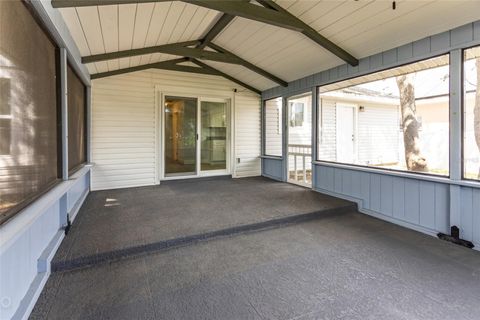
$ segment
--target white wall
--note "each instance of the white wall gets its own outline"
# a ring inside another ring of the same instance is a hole
[[[95,80],[92,83],[92,160],[95,164],[92,174],[92,190],[151,185],[156,183],[159,172],[161,155],[160,150],[161,132],[158,118],[159,92],[172,95],[190,95],[206,97],[223,97],[231,99],[233,106],[232,140],[234,147],[232,163],[232,173],[234,177],[240,177],[260,175],[260,97],[221,77],[152,69],[144,71]],[[235,94],[233,88],[239,89]]]

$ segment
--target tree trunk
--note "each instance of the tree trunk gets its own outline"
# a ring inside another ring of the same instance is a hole
[[[402,119],[406,163],[408,170],[415,171],[428,171],[427,161],[422,155],[420,151],[419,140],[419,123],[416,116],[416,109],[414,85],[415,74],[408,74],[406,75],[398,76],[396,79],[400,95],[400,103]]]
[[[480,151],[480,58],[477,58],[476,61],[477,78],[476,93],[475,104],[473,112],[474,114],[474,128],[475,140],[478,148]],[[480,180],[480,167],[479,169],[478,177]]]

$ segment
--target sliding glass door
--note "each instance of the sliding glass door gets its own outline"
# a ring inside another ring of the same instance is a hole
[[[165,123],[165,147],[164,158],[165,176],[192,175],[196,174],[197,124],[197,99],[176,97],[165,97],[164,119]]]
[[[229,104],[227,100],[219,99],[205,99],[165,96],[164,105],[164,133],[164,154],[163,158],[165,178],[189,176],[199,176],[221,174],[227,174],[229,168],[228,164],[229,146]]]
[[[214,171],[225,171],[227,168],[227,104],[225,101],[221,102],[207,101],[201,101],[200,107],[201,123],[201,171],[211,172]]]

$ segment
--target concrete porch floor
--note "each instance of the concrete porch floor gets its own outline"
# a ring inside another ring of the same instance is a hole
[[[168,250],[97,264],[79,269],[53,273],[32,314],[31,319],[446,319],[477,319],[480,312],[480,253],[358,213],[350,208],[337,213],[319,214],[316,219],[218,238]],[[164,204],[169,199],[160,194],[158,187],[96,192],[90,195],[71,233],[66,239],[56,259],[87,253],[124,246],[131,240],[146,241],[141,232],[149,223],[141,224],[138,230],[134,218],[142,214],[140,209],[134,210],[134,203],[144,204],[153,216],[149,222],[153,224],[155,215],[161,222],[156,230],[166,232],[153,240],[239,224],[251,223],[323,208],[348,208],[348,202],[325,196],[306,189],[261,178],[234,180],[177,181],[160,186],[183,208],[170,212],[175,206]],[[81,250],[75,251],[77,243],[93,235],[91,228],[99,228],[97,232],[107,239],[112,233],[117,241],[106,246],[87,240]],[[134,214],[128,231],[108,227],[109,218],[127,219],[119,206]],[[187,215],[181,213],[195,203],[186,196],[190,192],[198,205],[204,199],[210,205],[191,208]],[[217,207],[218,211],[203,224],[200,213]],[[150,206],[149,200],[166,207],[166,211]],[[137,234],[120,239],[121,232]],[[104,204],[117,201],[122,205],[108,206]],[[230,201],[217,201],[218,194]],[[177,228],[172,222],[182,223]],[[223,215],[222,210],[232,213]]]
[[[305,188],[278,182],[262,177],[235,179],[224,177],[170,181],[164,182],[157,186],[92,192],[81,209],[70,232],[61,245],[53,261],[53,269],[63,269],[79,262],[81,266],[90,257],[106,256],[107,260],[113,254],[133,248],[140,252],[146,246],[173,239],[179,239],[192,235],[202,235],[208,232],[269,221],[281,218],[295,217],[301,214],[321,213],[326,210],[353,209],[353,203],[314,192]]]

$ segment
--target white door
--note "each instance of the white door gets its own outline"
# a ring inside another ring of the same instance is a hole
[[[336,145],[337,153],[337,161],[345,163],[355,163],[356,156],[355,153],[355,106],[337,105],[336,120],[336,133],[337,141]]]

